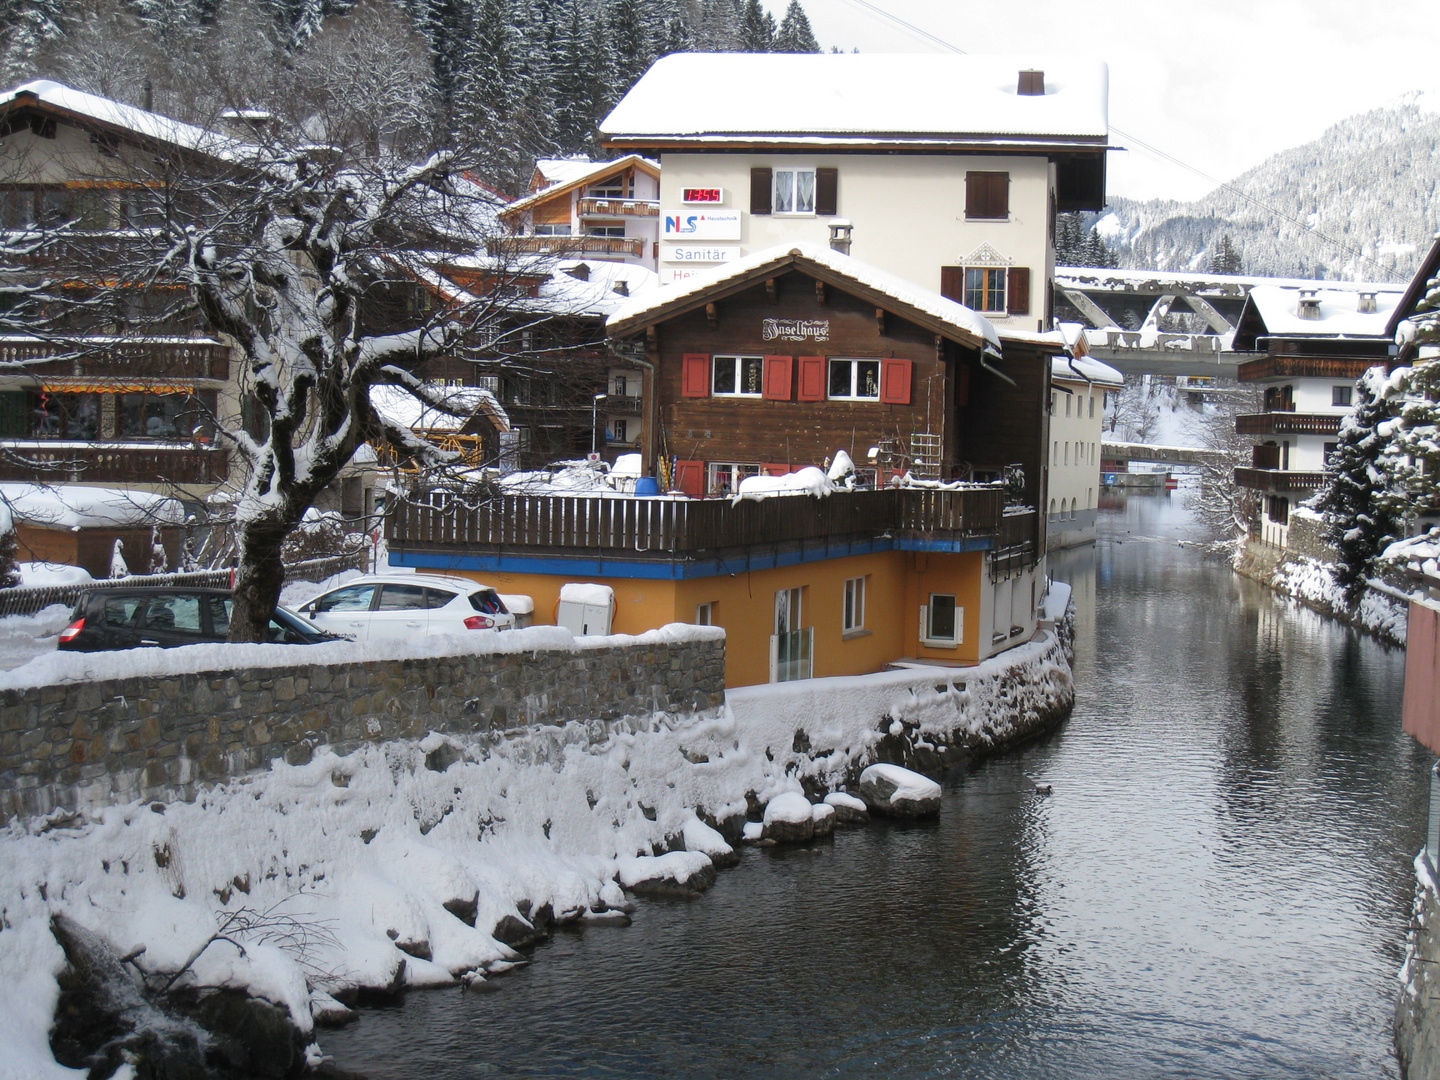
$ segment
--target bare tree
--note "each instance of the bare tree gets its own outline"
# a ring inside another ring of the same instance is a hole
[[[1200,466],[1199,484],[1188,495],[1189,506],[1218,542],[1223,543],[1247,533],[1258,511],[1257,493],[1234,483],[1234,469],[1250,464],[1252,439],[1236,432],[1236,416],[1257,411],[1261,404],[1261,393],[1258,388],[1223,382],[1197,413],[1190,416],[1191,445],[1213,452]]]
[[[1159,428],[1160,406],[1153,385],[1137,376],[1127,376],[1123,390],[1109,395],[1106,424],[1113,437],[1121,441],[1145,444],[1153,440]]]

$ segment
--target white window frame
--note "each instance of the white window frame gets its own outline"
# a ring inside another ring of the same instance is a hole
[[[755,463],[711,462],[706,464],[706,492],[711,495],[726,494],[719,491],[722,483],[730,485],[728,494],[734,494],[738,489],[740,481],[749,476],[760,475],[763,471],[762,465]]]
[[[880,358],[865,358],[830,358],[827,363],[826,376],[827,400],[874,401],[880,401],[881,362]],[[850,394],[836,394],[831,392],[831,373],[839,365],[849,365],[850,373],[849,382]],[[859,381],[859,364],[873,364],[875,368],[875,393],[870,395],[857,393]]]
[[[764,356],[741,354],[712,356],[710,379],[711,395],[717,397],[740,397],[760,399],[763,395]],[[734,361],[732,387],[741,385],[746,362],[753,362],[758,375],[757,389],[753,391],[744,391],[736,389],[726,390],[717,389],[718,366],[720,361]]]
[[[696,607],[695,624],[705,626],[711,626],[715,625],[714,616],[716,602],[698,603]]]
[[[815,216],[816,169],[812,167],[798,167],[786,166],[773,168],[772,193],[772,213],[778,215],[801,216]],[[809,179],[808,206],[802,205],[803,190],[800,178],[805,176]],[[790,202],[791,209],[782,209],[782,204]]]
[[[956,648],[963,643],[964,608],[959,605],[957,596],[953,594],[933,594],[929,594],[929,602],[920,608],[920,633],[922,644],[931,648]],[[953,638],[937,638],[932,635],[933,628],[931,618],[931,613],[936,597],[946,597],[951,603],[953,614]]]
[[[623,444],[628,444],[630,440],[627,438],[628,432],[628,422],[626,418],[612,418],[611,422],[612,442]]]
[[[573,236],[572,224],[567,223],[540,223],[533,226],[533,235],[538,236]]]
[[[842,606],[842,633],[847,636],[861,633],[866,630],[865,615],[867,575],[845,579]]]

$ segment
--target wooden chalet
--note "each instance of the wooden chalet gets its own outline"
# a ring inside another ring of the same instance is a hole
[[[440,497],[403,506],[390,523],[391,563],[474,575],[506,591],[532,594],[542,623],[565,582],[595,580],[615,589],[614,632],[636,633],[672,622],[714,623],[729,629],[728,666],[731,685],[875,671],[897,661],[967,665],[1031,637],[1044,581],[1046,466],[1051,359],[1064,343],[1037,335],[998,336],[988,322],[962,306],[826,247],[793,246],[761,252],[619,308],[607,323],[616,355],[643,372],[641,470],[670,492],[662,495],[506,494],[471,510]],[[730,501],[747,478],[830,464],[841,450],[857,464],[858,490]]]

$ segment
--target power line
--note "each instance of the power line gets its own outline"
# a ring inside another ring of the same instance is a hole
[[[1311,235],[1329,244],[1335,249],[1370,264],[1392,281],[1396,276],[1393,269],[1387,268],[1362,251],[1319,231],[1309,224],[1218,178],[1131,133],[1111,125],[1110,130],[1143,153],[1192,173],[1215,186],[1216,190],[1224,191],[1283,221],[1290,223],[1300,229],[1303,235]],[[970,55],[967,51],[866,0],[845,0],[845,2],[898,25],[914,35],[951,52],[962,55]]]

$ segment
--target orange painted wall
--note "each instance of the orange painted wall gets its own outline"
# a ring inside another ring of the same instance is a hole
[[[979,655],[981,589],[986,584],[982,553],[944,554],[888,552],[840,558],[748,573],[674,581],[604,579],[615,590],[616,610],[612,627],[615,633],[636,634],[673,622],[694,622],[699,604],[714,604],[714,622],[727,630],[727,686],[767,683],[776,591],[802,587],[802,626],[814,627],[813,672],[815,677],[871,673],[902,657],[925,657],[956,662],[975,662]],[[504,593],[529,594],[535,602],[534,623],[553,626],[561,586],[578,578],[553,575],[464,572]],[[925,648],[920,645],[919,605],[933,592],[955,594],[964,611],[963,643],[956,649]],[[843,630],[844,591],[847,578],[866,577],[866,612],[864,632],[846,635]]]

